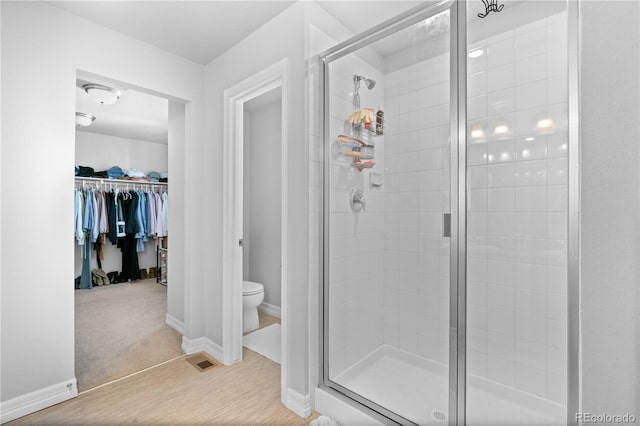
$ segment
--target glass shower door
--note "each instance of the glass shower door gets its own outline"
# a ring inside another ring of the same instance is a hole
[[[452,15],[448,1],[404,15],[381,29],[369,31],[359,40],[336,47],[323,56],[325,117],[324,206],[323,382],[329,387],[400,423],[441,424],[449,419],[449,396],[451,246],[447,214],[451,212],[452,160],[450,145],[457,128],[450,100],[456,98],[450,83],[456,60],[451,54]]]
[[[467,188],[468,243],[467,266],[466,419],[468,424],[567,424],[567,340],[568,145],[567,1],[538,1],[502,2],[494,11],[478,1],[467,3]]]

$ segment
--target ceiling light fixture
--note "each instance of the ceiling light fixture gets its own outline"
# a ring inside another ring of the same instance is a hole
[[[109,87],[97,84],[86,84],[81,87],[91,98],[102,105],[110,105],[115,103],[119,98],[123,94],[119,90]]]
[[[86,113],[80,112],[76,112],[75,115],[76,126],[79,127],[86,127],[92,124],[96,117],[92,115]]]

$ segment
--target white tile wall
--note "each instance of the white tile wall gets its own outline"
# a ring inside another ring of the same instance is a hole
[[[468,81],[469,130],[482,128],[485,138],[470,138],[468,149],[468,304],[468,364],[472,373],[485,375],[490,379],[559,402],[566,402],[566,250],[567,228],[566,45],[562,40],[564,19],[551,17],[476,43],[468,49],[486,48],[486,59],[470,61]],[[547,129],[536,128],[538,121],[551,115],[555,126]],[[495,135],[494,130],[497,124],[506,124],[510,131],[505,135]]]
[[[369,180],[370,170],[360,172],[351,166],[351,160],[337,154],[339,146],[336,135],[349,133],[350,125],[345,121],[352,110],[353,74],[364,75],[377,81],[376,87],[370,92],[363,84],[360,89],[361,107],[376,107],[383,104],[384,76],[354,54],[331,63],[331,120],[330,128],[334,146],[331,162],[330,233],[329,299],[331,332],[330,339],[330,376],[334,378],[382,344],[385,312],[392,310],[405,300],[382,288],[385,272],[385,263],[395,261],[384,257],[385,235],[385,199],[382,191],[371,186]],[[360,189],[367,200],[366,211],[355,213],[350,209],[349,196],[352,189]],[[377,164],[371,171],[382,172],[385,163],[384,154],[384,138],[375,138],[375,160]],[[418,107],[417,93],[414,97],[406,97],[404,101]],[[404,309],[402,314],[409,318],[417,314],[415,310]],[[413,230],[414,240],[417,247],[417,230]],[[391,322],[408,319],[395,316]],[[411,200],[400,200],[409,208]],[[396,212],[400,213],[404,210],[399,208]]]
[[[448,241],[442,238],[442,214],[448,206],[449,144],[449,97],[448,54],[385,75],[385,114],[386,123],[385,146],[385,268],[383,290],[385,299],[384,322],[384,343],[442,362],[448,362]]]

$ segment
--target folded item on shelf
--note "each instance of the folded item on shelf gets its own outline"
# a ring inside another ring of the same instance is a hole
[[[106,170],[104,171],[98,171],[94,173],[92,177],[101,178],[108,178],[108,174]]]
[[[136,169],[129,169],[126,171],[126,175],[133,178],[139,178],[146,177],[145,173],[143,171]]]
[[[107,172],[108,178],[113,179],[118,179],[123,177],[124,173],[122,169],[118,166],[114,166],[107,170]]]
[[[154,182],[159,182],[160,178],[161,177],[159,172],[155,171],[152,171],[147,174],[149,181]]]
[[[166,183],[168,183],[168,178],[160,178],[159,182]]]
[[[82,177],[92,177],[95,172],[93,168],[86,166],[78,166],[78,171],[77,176]]]

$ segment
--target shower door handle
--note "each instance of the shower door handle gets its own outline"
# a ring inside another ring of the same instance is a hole
[[[443,213],[443,237],[450,238],[451,236],[451,214],[449,213]]]

